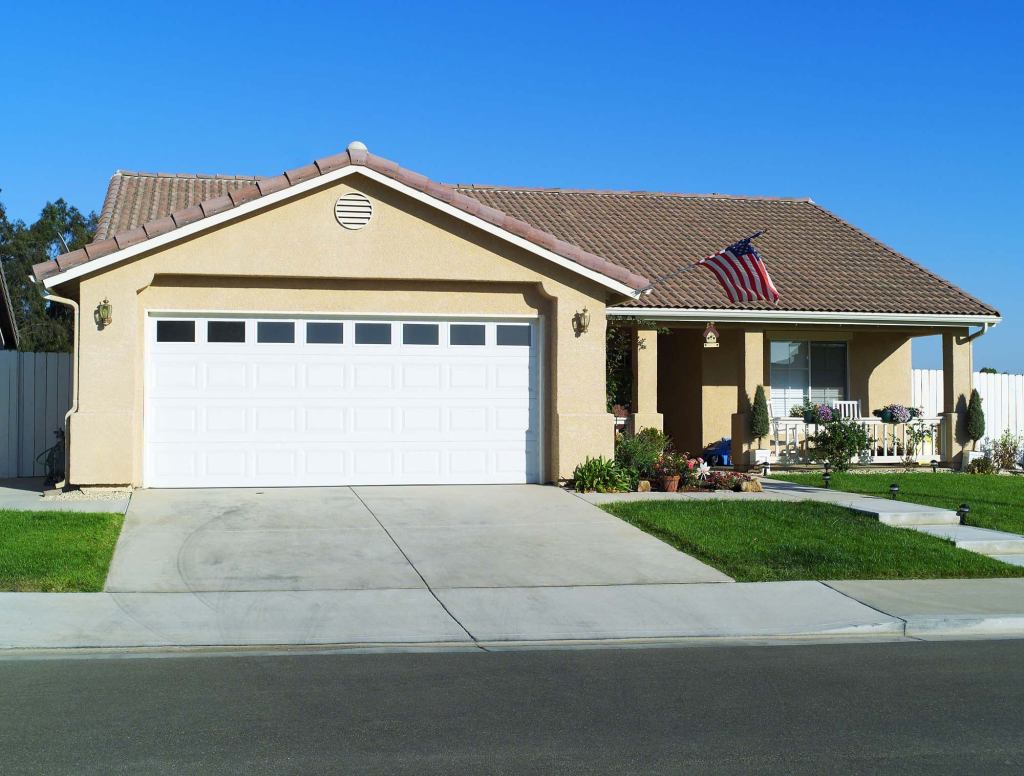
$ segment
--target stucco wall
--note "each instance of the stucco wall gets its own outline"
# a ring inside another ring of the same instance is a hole
[[[738,410],[742,358],[749,368],[755,369],[756,353],[743,353],[744,331],[761,331],[757,326],[744,329],[719,325],[721,347],[704,349],[698,328],[676,328],[659,338],[659,411],[664,414],[665,428],[680,449],[695,451],[721,438],[733,436],[732,417]],[[852,332],[848,329],[794,327],[783,330],[764,330],[762,381],[770,404],[769,348],[772,340],[844,341],[848,343],[848,376],[851,399],[860,399],[864,415],[890,402],[909,404],[911,400],[911,333],[891,329]],[[914,335],[925,333],[915,330]]]
[[[81,348],[79,410],[71,420],[71,480],[78,484],[142,484],[145,322],[147,310],[258,312],[317,312],[401,314],[544,315],[547,364],[545,376],[546,479],[565,478],[585,455],[611,455],[611,419],[605,408],[604,336],[606,290],[597,284],[368,179],[353,177],[134,260],[81,281],[79,292],[83,313]],[[375,213],[369,225],[360,231],[342,230],[333,217],[335,199],[355,189],[372,199]],[[102,329],[90,322],[93,309],[106,297],[114,305],[114,324]],[[591,313],[590,332],[577,337],[572,316],[585,306]]]

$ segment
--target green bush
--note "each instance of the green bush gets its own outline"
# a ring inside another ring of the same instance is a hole
[[[992,446],[992,462],[996,470],[1013,470],[1020,461],[1022,453],[1022,439],[1007,428]]]
[[[758,385],[755,394],[752,406],[751,421],[751,436],[759,441],[769,434],[770,426],[770,421],[768,408],[765,393],[763,386]]]
[[[965,467],[965,472],[969,474],[982,474],[984,475],[995,474],[997,471],[992,459],[986,456],[975,460]]]
[[[982,400],[977,389],[973,389],[971,393],[966,415],[966,430],[968,438],[975,443],[985,436],[986,425],[984,412],[982,406]]]
[[[629,476],[615,462],[602,456],[597,458],[588,458],[576,467],[573,474],[573,487],[578,492],[594,491],[601,493],[629,491]]]
[[[867,433],[861,424],[855,421],[838,419],[826,425],[816,434],[811,437],[812,447],[809,454],[814,461],[829,461],[836,471],[844,471],[849,468],[852,459],[858,457],[868,448],[869,442]]]
[[[644,428],[634,435],[621,435],[616,439],[615,454],[615,461],[622,470],[628,473],[631,486],[635,487],[638,479],[651,479],[656,476],[656,465],[663,454],[671,449],[671,441],[663,432],[652,428]]]

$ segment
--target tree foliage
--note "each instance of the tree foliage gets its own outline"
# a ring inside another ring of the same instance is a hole
[[[975,442],[984,437],[986,428],[985,417],[982,405],[982,400],[977,389],[973,389],[969,401],[966,416],[966,430],[968,438]]]
[[[39,286],[30,280],[32,265],[48,260],[67,250],[75,250],[90,242],[96,230],[97,220],[95,213],[85,215],[62,199],[45,204],[38,219],[29,226],[20,220],[10,221],[0,203],[0,268],[4,273],[9,289],[20,336],[20,349],[26,351],[67,351],[71,349],[73,320],[71,312],[66,306],[47,302],[43,297]]]
[[[668,329],[655,322],[639,318],[617,318],[607,320],[606,337],[606,379],[607,405],[609,412],[615,404],[629,407],[632,401],[632,350],[638,329],[654,331],[658,334],[667,333]],[[645,347],[645,339],[641,337],[637,341],[640,348]]]
[[[769,412],[764,389],[762,385],[758,385],[756,389],[752,406],[751,419],[751,433],[754,438],[760,440],[769,434],[770,426]]]

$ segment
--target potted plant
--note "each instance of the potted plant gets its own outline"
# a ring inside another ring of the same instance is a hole
[[[770,417],[764,387],[759,384],[756,389],[754,398],[751,406],[750,427],[751,437],[757,440],[757,448],[750,450],[750,463],[757,465],[769,460],[770,451],[766,449],[760,449],[764,438],[770,434]]]
[[[681,468],[683,464],[679,456],[670,452],[664,454],[660,457],[655,465],[655,472],[658,477],[661,490],[665,492],[677,492],[681,475]]]
[[[878,410],[873,411],[873,414],[881,419],[883,423],[900,424],[909,422],[912,418],[916,417],[919,411],[910,409],[900,404],[894,403],[885,406]]]

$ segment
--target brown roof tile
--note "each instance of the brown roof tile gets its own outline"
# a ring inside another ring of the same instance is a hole
[[[756,241],[781,294],[779,310],[845,312],[997,315],[996,310],[901,255],[807,199],[524,188],[441,184],[357,147],[273,177],[171,175],[117,172],[111,180],[94,243],[87,254],[81,250],[33,268],[40,279],[118,248],[137,243],[141,229],[148,238],[351,164],[363,165],[633,288],[642,288],[649,278],[662,277],[759,229],[769,230]],[[653,292],[629,304],[640,307],[704,309],[776,309],[766,303],[729,304],[710,272],[696,269],[655,284]]]
[[[762,228],[769,231],[755,241],[781,294],[778,309],[806,311],[990,315],[999,314],[993,308],[874,239],[808,199],[513,188],[456,185],[461,192],[631,270],[654,278],[665,276]],[[655,286],[651,294],[629,303],[633,306],[702,309],[776,309],[768,303],[730,304],[710,272],[696,268]]]

